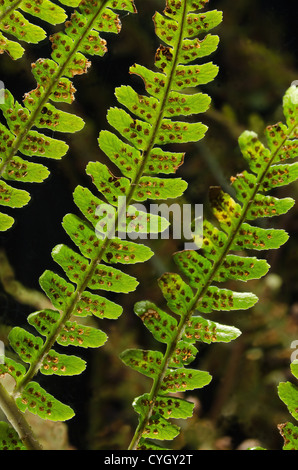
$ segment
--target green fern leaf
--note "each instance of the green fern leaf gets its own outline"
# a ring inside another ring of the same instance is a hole
[[[290,382],[279,383],[278,391],[279,397],[280,397],[282,401],[286,403],[289,411],[296,420],[298,420],[297,401],[298,391],[298,387]]]
[[[298,89],[293,86],[285,93],[284,104],[284,112],[287,125],[281,124],[267,128],[268,147],[261,143],[255,133],[244,132],[239,139],[240,149],[252,172],[246,171],[232,178],[231,182],[236,194],[235,199],[218,188],[212,188],[210,192],[210,201],[216,223],[205,220],[203,224],[203,238],[196,233],[193,239],[201,241],[201,253],[191,249],[174,254],[174,260],[188,281],[185,281],[176,273],[166,273],[159,279],[159,286],[171,312],[178,316],[178,320],[155,306],[152,302],[146,301],[137,303],[134,310],[157,340],[167,345],[165,353],[158,352],[158,366],[151,375],[154,382],[144,408],[138,407],[139,423],[129,449],[146,448],[145,437],[155,438],[148,430],[151,416],[155,416],[159,396],[171,392],[178,392],[207,385],[211,379],[206,372],[192,370],[187,367],[195,358],[197,350],[193,345],[197,342],[231,341],[239,336],[240,331],[231,327],[217,324],[195,313],[209,314],[215,311],[248,310],[259,300],[254,294],[219,288],[212,283],[238,279],[245,282],[250,279],[259,279],[268,272],[269,266],[266,261],[245,255],[246,250],[259,250],[277,249],[288,240],[288,235],[285,231],[277,229],[263,229],[246,221],[258,219],[261,211],[261,217],[285,214],[293,205],[293,200],[287,198],[281,201],[276,198],[264,197],[263,193],[278,186],[285,185],[297,180],[296,165],[280,164],[278,162],[298,156],[296,142],[298,131]],[[294,383],[286,382],[279,385],[278,390],[279,396],[286,404],[293,417],[298,419],[297,408],[298,389]],[[120,356],[127,365],[144,373],[136,367],[135,360],[141,352],[130,350],[125,352]],[[297,444],[287,436],[293,429],[287,425],[281,425],[280,430],[286,439],[286,445],[292,448]],[[164,439],[161,426],[157,425],[155,420],[156,438]],[[292,363],[293,374],[297,376],[297,363]],[[149,364],[145,363],[147,374],[150,378]]]
[[[184,400],[180,398],[173,397],[169,398],[165,398],[164,396],[159,396],[157,399],[156,408],[156,412],[160,415],[164,416],[165,419],[173,418],[178,419],[184,419],[188,418],[192,416],[194,407],[194,403]],[[133,404],[135,411],[141,414],[146,410],[150,403],[150,399],[149,394],[144,394],[136,399]]]
[[[11,330],[8,338],[12,347],[24,362],[30,364],[34,362],[38,356],[38,352],[43,348],[43,342],[41,338],[35,336],[24,329],[19,327],[16,327]]]
[[[50,350],[43,362],[40,369],[40,372],[45,375],[53,375],[68,376],[79,375],[85,370],[86,366],[86,362],[80,358],[72,355],[67,355],[58,353],[54,350]]]
[[[30,199],[30,194],[23,190],[15,190],[4,181],[39,183],[48,178],[49,172],[44,164],[28,162],[19,155],[60,159],[66,154],[68,147],[63,140],[50,138],[40,132],[40,129],[47,129],[62,133],[72,133],[80,131],[84,125],[84,121],[79,117],[56,107],[56,103],[66,103],[71,104],[74,100],[75,89],[71,81],[75,75],[86,73],[90,65],[85,55],[95,55],[103,56],[107,50],[106,41],[99,36],[100,32],[119,33],[121,27],[119,16],[113,9],[135,12],[133,0],[118,2],[110,0],[100,0],[93,2],[86,0],[80,3],[75,0],[63,2],[68,6],[79,7],[65,24],[65,32],[56,33],[51,36],[52,48],[52,59],[40,59],[32,65],[32,72],[38,86],[24,96],[23,105],[16,101],[9,90],[5,90],[3,103],[0,104],[7,126],[0,124],[0,140],[1,158],[0,162],[1,192],[0,205],[14,208],[26,205]],[[18,8],[52,24],[64,21],[66,16],[64,10],[48,0],[41,2],[12,2],[3,0],[0,13],[0,27],[10,33],[12,28],[17,38],[26,39],[30,42],[36,42],[44,38],[44,32],[40,27],[29,24],[15,8]],[[20,45],[2,38],[3,45],[2,52],[6,50],[16,57],[23,53]],[[13,225],[13,218],[3,213],[0,217],[0,230],[5,231]]]
[[[289,411],[296,420],[298,420],[298,411],[297,406],[298,390],[297,385],[290,382],[281,382],[278,387],[278,392],[279,396],[283,402],[287,405]],[[291,363],[291,371],[294,377],[298,380],[298,360],[296,360]]]
[[[27,204],[30,198],[29,194],[26,191],[14,188],[9,185],[3,181],[0,184],[0,194],[1,192],[0,198],[1,204],[5,206],[9,206],[14,208],[18,208],[22,207]]]
[[[135,313],[138,315],[145,325],[153,335],[157,341],[167,343],[173,339],[177,328],[177,321],[170,315],[159,308],[153,303],[148,301],[143,301],[135,304]],[[165,328],[159,328],[161,323]]]
[[[3,231],[5,231],[12,227],[13,223],[14,223],[14,219],[10,216],[9,215],[0,213],[0,225]]]
[[[184,340],[195,343],[195,342],[200,341],[209,344],[212,342],[229,342],[238,338],[240,334],[239,330],[230,326],[223,325],[213,321],[207,320],[200,316],[193,315],[191,319],[185,327],[185,330],[183,336]]]
[[[197,348],[191,344],[188,343],[184,341],[179,341],[171,359],[169,363],[169,368],[181,368],[188,365],[192,362],[193,362],[198,352]]]
[[[171,441],[179,434],[179,430],[178,426],[174,425],[166,420],[163,416],[159,415],[150,418],[146,427],[144,430],[144,435],[149,438],[165,440],[169,440]]]
[[[27,408],[32,413],[37,415],[43,419],[54,421],[65,421],[71,419],[74,415],[73,410],[68,406],[62,403],[44,390],[37,382],[29,382],[24,389],[20,397],[16,398],[16,402],[20,410],[24,412]]]
[[[180,368],[176,369],[168,369],[168,371],[165,375],[163,379],[162,384],[160,388],[162,393],[182,392],[188,390],[192,390],[204,387],[210,383],[211,377],[209,373],[205,371],[201,371],[185,368]]]
[[[130,349],[132,350],[127,350],[122,353],[121,356],[122,361],[133,369],[143,374],[143,375],[155,378],[157,377],[161,370],[162,357],[163,357],[161,352],[157,351]]]

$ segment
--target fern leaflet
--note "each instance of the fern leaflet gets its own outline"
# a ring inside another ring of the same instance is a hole
[[[150,393],[136,399],[134,406],[140,416],[139,423],[129,449],[144,449],[153,448],[147,438],[160,439],[171,439],[179,433],[179,428],[166,420],[170,417],[176,417],[176,407],[180,410],[181,400],[177,401],[167,393],[191,390],[208,384],[211,378],[208,372],[192,370],[187,367],[195,358],[197,351],[194,345],[197,341],[208,343],[233,340],[241,333],[233,328],[217,324],[200,316],[215,311],[249,309],[257,302],[257,297],[251,293],[230,291],[213,284],[238,279],[242,281],[258,279],[267,273],[269,266],[266,261],[245,255],[246,250],[260,250],[277,249],[288,240],[288,234],[283,230],[261,228],[250,223],[258,219],[285,214],[294,204],[294,200],[289,198],[279,199],[266,195],[267,191],[288,184],[297,179],[297,163],[283,163],[298,156],[297,150],[298,124],[298,89],[293,85],[286,93],[284,99],[284,111],[286,124],[281,123],[266,128],[267,147],[260,141],[255,133],[246,131],[239,138],[240,149],[250,168],[230,180],[236,195],[235,199],[218,188],[213,188],[211,192],[211,203],[216,223],[205,220],[203,226],[202,253],[192,250],[186,250],[175,254],[173,258],[188,281],[187,283],[177,273],[166,273],[159,279],[159,285],[169,308],[176,317],[162,311],[149,301],[136,303],[135,311],[157,340],[167,344],[165,355],[158,351],[126,350],[121,357],[124,363],[153,379],[153,385]],[[297,391],[293,384],[280,384],[279,392],[287,402],[291,412],[297,417]],[[188,408],[178,416],[187,418],[190,412]]]
[[[95,1],[83,0],[77,10],[65,24],[65,33],[59,32],[51,36],[52,48],[52,59],[40,59],[32,65],[32,71],[37,83],[37,88],[26,94],[23,106],[17,102],[9,91],[5,90],[5,98],[4,103],[0,105],[8,126],[0,125],[0,148],[1,152],[0,171],[0,204],[10,208],[20,208],[27,204],[30,199],[30,195],[26,190],[14,188],[8,182],[12,181],[31,182],[43,182],[50,172],[44,165],[28,161],[19,156],[18,152],[27,157],[35,156],[56,159],[61,159],[66,153],[69,146],[63,141],[49,137],[32,128],[55,130],[62,133],[73,133],[81,130],[84,125],[83,120],[79,117],[56,108],[53,103],[60,102],[69,104],[73,102],[75,89],[71,80],[76,75],[86,73],[90,63],[84,55],[87,54],[103,56],[106,51],[106,41],[100,38],[99,32],[119,33],[121,26],[119,17],[111,8],[133,12],[135,8],[132,0],[122,2],[109,0],[101,0]],[[0,213],[0,230],[4,231],[10,228],[15,220],[11,215]]]
[[[6,357],[0,372],[11,374],[17,383],[13,395],[20,410],[28,410],[50,420],[66,420],[71,418],[75,412],[51,396],[33,379],[39,370],[42,374],[72,375],[81,373],[86,366],[80,358],[57,353],[53,348],[55,343],[66,346],[70,344],[83,347],[99,347],[105,343],[107,336],[102,331],[77,323],[76,318],[91,315],[101,318],[117,319],[122,312],[122,307],[91,290],[127,293],[136,290],[137,279],[110,265],[115,263],[132,264],[147,261],[153,254],[149,248],[116,236],[113,228],[132,237],[139,234],[158,233],[168,228],[169,222],[163,217],[142,211],[131,203],[152,199],[178,198],[186,188],[186,183],[179,178],[161,178],[155,175],[174,173],[183,160],[183,153],[177,153],[159,148],[165,144],[197,141],[203,137],[207,129],[201,122],[175,121],[175,117],[201,113],[207,110],[210,104],[210,98],[202,93],[182,93],[185,89],[210,82],[217,74],[218,68],[211,63],[199,66],[187,64],[216,51],[219,37],[208,35],[200,43],[196,37],[198,33],[205,33],[221,22],[222,14],[216,11],[203,14],[192,13],[205,5],[206,1],[187,0],[183,2],[170,0],[167,4],[164,16],[156,13],[155,22],[157,35],[170,46],[159,46],[156,57],[156,65],[160,71],[153,71],[135,64],[131,71],[142,77],[149,96],[137,95],[131,87],[121,87],[115,91],[120,104],[124,105],[137,119],[122,108],[111,108],[107,114],[108,121],[122,138],[109,131],[101,131],[99,138],[99,147],[121,171],[121,176],[113,176],[108,167],[100,162],[89,162],[86,171],[103,198],[96,197],[89,189],[79,186],[74,190],[74,201],[87,220],[72,214],[65,215],[63,227],[81,253],[65,245],[57,245],[52,252],[53,258],[66,274],[69,280],[49,270],[40,277],[40,284],[53,304],[53,309],[32,313],[27,319],[40,335],[36,336],[22,328],[13,328],[9,336],[11,346],[21,359],[22,363]],[[133,3],[127,0],[112,1],[108,4],[114,8],[118,7],[132,9]],[[59,33],[54,40],[54,45],[63,42]],[[190,78],[190,82],[180,79],[186,72]],[[54,58],[60,59],[56,55],[60,48],[54,49]],[[192,57],[186,56],[186,51],[193,52]],[[126,201],[119,205],[122,196]]]

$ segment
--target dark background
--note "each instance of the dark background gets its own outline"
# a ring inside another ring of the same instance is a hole
[[[244,287],[258,294],[260,301],[252,311],[213,314],[212,319],[239,327],[243,333],[239,339],[229,345],[200,346],[195,366],[210,372],[214,379],[207,388],[189,394],[197,405],[194,417],[182,423],[184,432],[171,444],[177,449],[238,449],[257,443],[271,449],[280,449],[282,444],[276,425],[290,419],[287,409],[277,396],[277,383],[291,379],[289,368],[292,341],[298,339],[297,230],[297,206],[287,215],[270,221],[271,226],[285,228],[290,234],[290,241],[277,252],[265,252],[259,256],[266,258],[272,267],[270,275],[261,281],[249,283]],[[186,146],[187,158],[177,174],[188,181],[189,187],[180,202],[208,204],[208,189],[210,185],[220,185],[228,190],[230,176],[246,168],[236,142],[242,130],[249,129],[262,135],[265,126],[283,119],[281,106],[283,94],[293,81],[298,79],[297,32],[296,18],[298,10],[296,2],[212,0],[209,8],[223,10],[225,22],[215,30],[221,39],[218,51],[209,59],[220,66],[220,72],[214,82],[201,88],[212,96],[212,108],[201,119],[209,128],[206,138],[200,143]],[[141,85],[127,71],[134,62],[153,67],[155,51],[159,44],[154,32],[152,17],[156,10],[163,11],[165,0],[135,1],[139,15],[122,15],[123,30],[118,37],[107,36],[109,52],[104,58],[91,58],[92,66],[86,75],[75,78],[76,100],[69,109],[85,119],[85,128],[75,135],[65,135],[71,149],[62,161],[48,163],[52,175],[42,185],[26,185],[32,196],[31,202],[23,209],[13,211],[17,222],[10,231],[0,236],[0,244],[14,270],[16,279],[29,288],[40,290],[38,279],[45,269],[58,270],[51,257],[51,250],[58,243],[71,243],[60,225],[65,213],[77,211],[71,195],[77,183],[93,188],[84,171],[88,161],[106,161],[96,142],[99,131],[108,127],[106,120],[107,108],[115,105],[114,88],[122,84]],[[69,443],[76,449],[126,449],[138,420],[130,404],[135,397],[149,390],[150,381],[127,369],[118,358],[119,353],[128,347],[159,348],[133,313],[134,302],[147,298],[157,302],[163,302],[155,280],[164,272],[175,269],[170,255],[181,247],[177,241],[162,241],[149,242],[156,254],[146,265],[133,267],[125,271],[138,277],[141,283],[134,294],[127,296],[115,296],[115,301],[123,305],[124,313],[118,322],[97,322],[109,335],[109,342],[97,351],[81,352],[88,361],[87,371],[79,378],[42,379],[46,389],[76,410],[76,416],[69,424]],[[35,86],[29,64],[51,53],[47,39],[41,45],[27,47],[25,57],[15,62],[5,55],[0,57],[1,79],[18,100]],[[7,331],[13,325],[26,325],[26,318],[33,306],[20,304],[3,289],[0,293],[1,313],[0,339],[5,340]],[[297,183],[276,193],[297,199]]]

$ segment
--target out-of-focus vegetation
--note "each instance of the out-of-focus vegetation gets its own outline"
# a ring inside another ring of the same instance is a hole
[[[250,312],[218,313],[211,318],[238,327],[244,334],[230,345],[201,346],[197,360],[200,368],[209,371],[214,378],[210,385],[192,396],[196,404],[195,416],[182,424],[184,432],[173,442],[174,448],[199,449],[241,449],[260,444],[269,449],[280,449],[283,444],[276,425],[290,419],[287,409],[277,396],[277,383],[292,379],[289,368],[292,341],[298,339],[298,229],[297,206],[287,216],[278,218],[278,225],[289,232],[290,241],[277,252],[264,253],[271,267],[270,275],[258,282],[250,282],[250,289],[259,296],[259,304]],[[220,47],[211,59],[221,67],[216,81],[204,88],[213,98],[212,109],[201,119],[210,127],[207,136],[199,145],[188,145],[186,159],[178,174],[190,183],[181,203],[202,203],[208,212],[208,190],[210,185],[220,185],[227,189],[230,177],[245,168],[237,143],[238,136],[246,128],[261,134],[265,126],[282,119],[281,100],[285,91],[294,80],[298,80],[297,27],[294,21],[298,11],[295,3],[259,0],[210,0],[210,7],[224,12],[224,22],[217,31],[221,38]],[[62,217],[68,212],[75,212],[71,194],[77,184],[91,185],[84,172],[87,161],[106,160],[96,144],[99,130],[108,127],[105,117],[107,109],[115,104],[114,87],[136,80],[128,74],[129,66],[136,62],[151,67],[157,43],[151,18],[155,11],[164,9],[164,0],[136,0],[139,15],[122,17],[123,29],[121,36],[109,39],[109,54],[99,61],[95,59],[87,75],[74,79],[77,88],[75,109],[87,121],[84,130],[74,136],[67,136],[71,149],[61,163],[54,162],[49,180],[31,189],[32,202],[15,215],[17,222],[10,232],[0,236],[0,243],[13,269],[13,277],[24,287],[40,291],[38,279],[45,269],[58,269],[51,259],[50,250],[58,243],[70,243],[61,226]],[[47,380],[47,389],[75,409],[77,414],[68,428],[70,445],[79,449],[126,449],[138,419],[131,406],[133,398],[149,390],[149,381],[125,367],[117,355],[128,347],[156,347],[132,311],[135,301],[147,298],[161,305],[162,300],[156,281],[162,272],[175,269],[170,255],[182,247],[177,240],[150,241],[156,254],[147,264],[130,269],[142,282],[134,294],[114,299],[124,306],[124,315],[115,323],[107,322],[104,330],[109,332],[109,342],[97,351],[85,353],[89,363],[87,370],[80,378]],[[49,53],[49,44],[45,40],[41,46],[30,46],[24,58],[14,63],[7,57],[0,57],[1,78],[18,99],[35,85],[28,64]],[[0,339],[5,341],[10,326],[25,324],[27,315],[36,307],[30,299],[20,304],[20,298],[8,289],[3,277],[6,272],[2,264],[0,271],[2,278]],[[298,186],[294,184],[282,192],[297,200]]]

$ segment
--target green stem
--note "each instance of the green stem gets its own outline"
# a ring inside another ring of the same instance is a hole
[[[28,450],[42,450],[42,447],[34,435],[33,431],[29,425],[22,412],[18,408],[14,399],[10,395],[0,382],[0,406],[6,416],[8,420],[17,432],[20,438],[25,446]]]
[[[170,362],[181,338],[185,327],[198,307],[198,305],[205,295],[208,289],[212,283],[218,271],[224,262],[239,231],[246,218],[249,209],[253,203],[258,191],[277,155],[286,142],[295,131],[297,127],[297,122],[293,127],[273,154],[265,169],[258,178],[251,195],[247,199],[243,207],[242,212],[236,227],[220,253],[218,259],[214,264],[203,287],[196,292],[188,310],[181,318],[177,330],[175,337],[172,343],[168,345],[163,360],[160,373],[155,379],[150,392],[149,399],[149,404],[146,415],[140,420],[130,444],[128,450],[136,450],[143,433],[149,421],[155,406],[156,401],[160,391],[160,387],[164,378]]]

